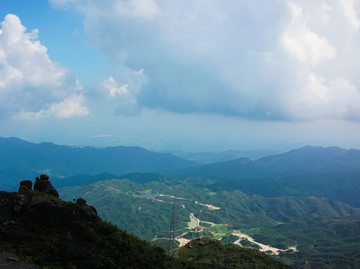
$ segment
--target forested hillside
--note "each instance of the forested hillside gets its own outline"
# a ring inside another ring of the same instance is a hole
[[[109,269],[116,268],[154,268],[158,269],[177,268],[214,268],[212,263],[196,263],[183,256],[175,258],[165,253],[163,249],[151,245],[107,222],[102,221],[97,214],[97,210],[92,206],[87,204],[86,199],[80,198],[73,202],[65,202],[57,197],[58,193],[53,187],[47,175],[41,175],[35,182],[33,190],[31,180],[22,181],[17,193],[0,191],[0,257],[10,257],[5,261],[0,261],[0,266],[7,268],[34,268],[16,257],[19,256],[39,268],[47,269],[51,268],[55,269],[82,268],[96,269],[105,268]],[[231,268],[265,268],[269,263],[275,268],[285,267],[270,257],[266,257],[258,251],[243,250],[239,248],[233,253],[247,261],[246,266],[239,264]],[[210,252],[205,255],[216,257]]]
[[[101,181],[88,186],[78,187],[68,187],[60,190],[62,197],[67,200],[71,200],[80,195],[84,197],[97,207],[101,216],[127,231],[161,246],[167,246],[167,241],[172,205],[176,204],[177,240],[182,244],[190,239],[201,236],[209,236],[228,243],[236,243],[245,246],[253,247],[277,256],[281,261],[299,268],[305,268],[303,264],[320,264],[322,268],[339,268],[339,259],[345,265],[351,266],[360,265],[360,261],[355,254],[360,245],[360,239],[358,233],[360,226],[359,210],[338,201],[315,197],[273,197],[267,198],[262,196],[245,194],[239,190],[214,192],[204,185],[200,186],[203,181],[195,182],[191,179],[175,181],[174,180],[154,181],[142,184],[125,179],[121,180],[115,180]]]

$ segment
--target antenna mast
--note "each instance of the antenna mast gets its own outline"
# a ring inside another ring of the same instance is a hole
[[[170,223],[169,242],[169,254],[174,257],[177,257],[178,255],[176,240],[175,241],[176,235],[176,206],[174,203],[172,206],[171,219]]]

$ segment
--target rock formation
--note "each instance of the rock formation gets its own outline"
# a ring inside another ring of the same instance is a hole
[[[97,212],[96,208],[92,206],[87,205],[86,201],[85,199],[80,197],[80,198],[77,199],[76,204],[79,205],[79,214],[83,217],[89,221],[93,221],[99,218]]]
[[[59,195],[56,189],[54,188],[49,180],[49,176],[43,174],[39,176],[41,177],[36,177],[36,180],[34,186],[34,190],[35,190],[53,195],[59,198]]]
[[[31,191],[32,189],[32,181],[30,180],[24,180],[20,182],[20,186],[18,192],[20,193],[26,191]]]
[[[45,197],[43,197],[36,195],[27,195],[27,191],[32,191],[32,181],[28,180],[20,181],[19,193],[13,200],[13,212],[17,214],[23,214],[28,215],[35,214],[46,215],[52,212],[61,210],[66,207],[66,203],[60,200],[56,201],[50,200]],[[73,211],[73,214],[79,216],[84,219],[90,222],[95,221],[99,219],[96,209],[92,206],[88,205],[84,198],[78,198],[76,202],[76,206]],[[49,179],[49,176],[43,174],[36,178],[34,186],[34,190],[52,195],[58,198],[60,197],[57,191],[52,185]],[[0,198],[3,196],[0,192]],[[2,200],[0,199],[0,203]]]

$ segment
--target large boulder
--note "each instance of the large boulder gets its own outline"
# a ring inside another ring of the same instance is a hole
[[[31,191],[32,190],[32,186],[33,184],[31,180],[24,180],[20,182],[19,190],[18,191],[19,193],[27,191]]]
[[[41,177],[36,177],[36,180],[34,186],[34,190],[35,190],[53,195],[59,198],[59,195],[57,191],[52,185],[49,179],[49,176],[43,174],[39,176]]]
[[[87,203],[85,199],[81,197],[77,199],[76,204],[81,206],[82,205],[87,205]]]
[[[81,197],[77,199],[76,203],[79,207],[78,212],[82,217],[89,221],[95,221],[99,219],[96,208],[92,206],[87,205],[86,200],[83,198]]]
[[[96,208],[92,206],[86,205],[82,205],[81,207],[80,205],[79,213],[82,217],[89,221],[95,221],[99,219]]]

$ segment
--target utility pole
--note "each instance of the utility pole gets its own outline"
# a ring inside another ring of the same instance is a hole
[[[177,257],[178,255],[177,245],[176,242],[175,237],[176,239],[176,205],[174,204],[172,205],[171,218],[170,224],[169,241],[169,254],[174,257]]]

